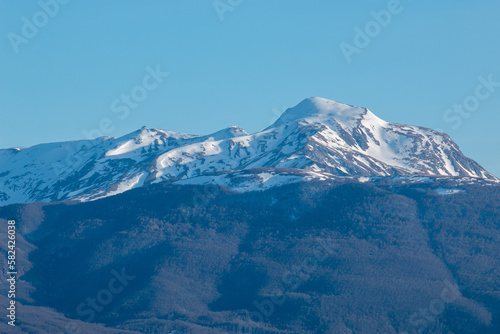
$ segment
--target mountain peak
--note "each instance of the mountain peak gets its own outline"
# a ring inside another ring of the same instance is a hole
[[[224,129],[218,131],[207,136],[212,138],[215,140],[219,140],[236,137],[248,135],[246,131],[241,128],[237,126],[231,126]]]
[[[339,109],[348,108],[353,106],[336,101],[320,97],[310,97],[301,101],[296,107],[308,108],[312,108],[320,112],[327,112],[333,109]]]
[[[356,123],[364,117],[368,115],[377,118],[368,109],[354,106],[319,97],[311,97],[302,101],[294,107],[287,109],[273,126],[280,125],[301,120],[305,120],[311,122],[322,122],[320,123],[335,121],[349,127],[352,127],[354,121]]]

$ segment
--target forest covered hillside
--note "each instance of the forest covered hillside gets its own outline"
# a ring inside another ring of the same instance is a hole
[[[500,296],[499,247],[500,187],[432,182],[415,184],[306,182],[292,184],[263,191],[236,193],[218,186],[156,184],[132,190],[122,194],[86,203],[36,203],[11,205],[0,208],[0,216],[17,220],[18,229],[19,303],[34,316],[20,318],[18,328],[28,330],[36,323],[62,332],[157,333],[236,333],[250,330],[256,333],[327,333],[498,333],[500,326]],[[0,288],[7,289],[6,282],[2,277]]]

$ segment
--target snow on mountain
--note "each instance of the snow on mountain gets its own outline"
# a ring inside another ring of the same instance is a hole
[[[320,98],[308,98],[295,107],[286,111],[282,117],[267,130],[274,131],[289,127],[298,128],[301,132],[308,131],[307,143],[292,155],[303,160],[295,166],[302,168],[326,171],[336,175],[405,175],[410,174],[423,175],[468,176],[483,178],[495,178],[473,161],[463,156],[458,147],[447,135],[425,128],[414,126],[390,123],[382,120],[365,108],[355,107]],[[293,167],[285,165],[281,162],[282,167]]]
[[[348,105],[313,96],[303,101],[293,108],[288,109],[273,125],[258,133],[250,134],[235,126],[204,136],[198,136],[162,130],[143,128],[119,138],[103,137],[97,139],[35,145],[30,148],[0,149],[0,205],[24,202],[70,200],[88,201],[117,194],[143,185],[165,181],[183,183],[200,183],[213,182],[244,190],[264,189],[273,186],[304,180],[344,177],[374,177],[421,176],[464,177],[499,181],[475,162],[462,154],[456,144],[445,134],[421,127],[391,123],[382,120],[367,109]]]

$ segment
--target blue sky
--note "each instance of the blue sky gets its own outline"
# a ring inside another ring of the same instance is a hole
[[[380,117],[388,121],[425,126],[446,132],[457,142],[464,153],[500,177],[500,157],[498,146],[500,139],[500,1],[476,1],[390,1],[206,0],[164,1],[72,0],[54,7],[54,0],[30,1],[2,0],[0,6],[0,147],[28,146],[43,142],[85,139],[84,131],[118,137],[144,126],[196,134],[207,134],[235,124],[251,133],[266,128],[283,108],[293,106],[306,97],[319,96],[350,104],[367,107]],[[154,78],[149,73],[157,70],[167,74]],[[345,57],[346,48],[353,53]]]

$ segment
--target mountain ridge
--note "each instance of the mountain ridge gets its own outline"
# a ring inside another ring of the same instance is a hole
[[[118,138],[104,137],[88,140],[41,144],[26,148],[0,149],[0,205],[26,202],[72,200],[87,201],[109,196],[151,183],[184,181],[205,176],[204,182],[217,182],[240,191],[251,190],[305,180],[344,177],[446,177],[481,179],[497,182],[497,178],[462,153],[448,135],[423,127],[388,122],[379,118],[367,108],[353,106],[317,97],[311,97],[286,110],[276,122],[260,132],[249,134],[237,126],[231,126],[207,135],[193,135],[144,127]],[[248,177],[240,172],[265,169],[264,173]],[[225,174],[224,180],[214,176]]]

